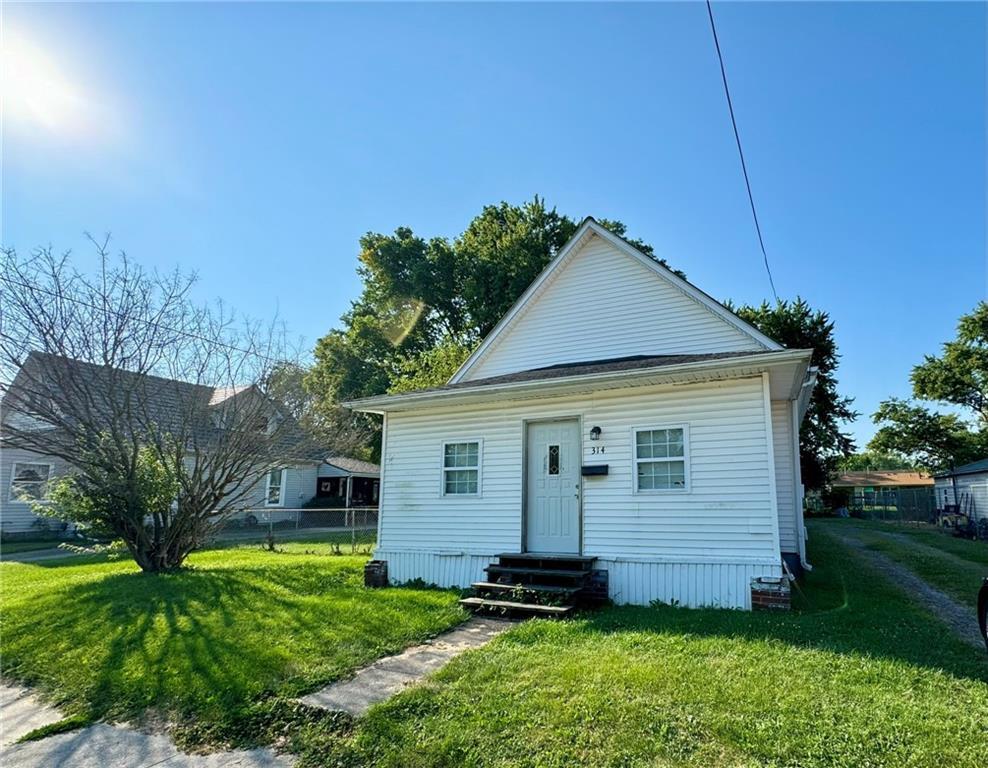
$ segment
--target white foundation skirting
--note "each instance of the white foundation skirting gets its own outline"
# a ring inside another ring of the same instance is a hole
[[[655,562],[598,558],[594,568],[608,570],[609,596],[616,604],[649,605],[654,601],[691,607],[751,608],[750,585],[753,577],[782,577],[781,565],[766,563],[694,562]],[[377,549],[374,558],[388,561],[388,572],[390,583],[401,583],[418,579],[437,586],[467,588],[472,582],[486,580],[484,567],[496,561],[497,554],[441,553]]]

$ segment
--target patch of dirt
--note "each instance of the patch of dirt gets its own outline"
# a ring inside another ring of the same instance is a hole
[[[842,541],[865,559],[871,566],[884,575],[903,591],[945,623],[959,638],[980,649],[984,649],[984,643],[979,630],[975,611],[959,603],[945,593],[933,587],[908,568],[896,562],[882,553],[869,549],[860,539],[847,532],[837,534]]]

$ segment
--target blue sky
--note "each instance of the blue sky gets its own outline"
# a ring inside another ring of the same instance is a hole
[[[258,317],[279,316],[310,344],[333,326],[360,290],[355,268],[360,234],[408,225],[423,236],[458,234],[485,203],[542,197],[567,215],[617,218],[714,297],[757,303],[770,295],[750,216],[704,4],[392,5],[180,4],[5,5],[3,11],[5,45],[44,76],[45,88],[6,99],[2,160],[2,243],[25,251],[44,243],[89,258],[82,232],[112,232],[114,245],[147,266],[196,269],[201,299],[219,298]],[[973,3],[716,3],[718,28],[776,286],[783,297],[801,296],[833,315],[843,356],[840,383],[864,414],[853,430],[862,443],[874,432],[868,416],[887,395],[907,395],[909,368],[952,336],[957,317],[986,296],[985,5]]]

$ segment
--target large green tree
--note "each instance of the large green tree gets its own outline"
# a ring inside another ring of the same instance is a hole
[[[809,490],[821,488],[837,468],[840,462],[851,454],[854,448],[852,439],[843,429],[858,414],[852,410],[853,399],[839,394],[836,373],[840,358],[834,333],[834,325],[827,312],[812,309],[803,299],[798,298],[794,301],[781,301],[773,305],[764,303],[759,306],[729,306],[734,312],[768,336],[789,348],[813,348],[812,365],[818,369],[817,381],[801,431],[801,469],[803,482]]]
[[[968,414],[968,419],[953,413],[941,413],[920,402],[910,402],[892,398],[882,403],[872,418],[880,428],[868,446],[872,449],[892,453],[909,459],[930,470],[939,470],[966,463],[988,456],[988,303],[980,302],[971,313],[962,316],[959,321],[956,339],[945,343],[939,356],[927,355],[922,363],[914,367],[911,376],[913,395],[918,401],[937,402],[953,406]]]
[[[578,229],[580,222],[550,209],[540,197],[520,205],[487,205],[456,239],[418,237],[410,228],[401,227],[392,234],[369,233],[360,239],[359,270],[364,290],[342,319],[341,326],[317,341],[314,364],[304,382],[315,401],[315,409],[328,413],[342,400],[443,384]],[[623,238],[627,227],[619,221],[602,219],[599,223]],[[654,258],[652,247],[638,240],[628,241]]]
[[[870,450],[866,450],[853,454],[839,462],[839,469],[844,472],[857,471],[880,471],[913,470],[917,467],[910,461],[899,456]]]

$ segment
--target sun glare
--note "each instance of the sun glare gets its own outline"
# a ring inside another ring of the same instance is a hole
[[[76,136],[89,132],[92,127],[91,109],[93,105],[81,88],[67,77],[57,61],[39,46],[9,30],[5,30],[0,55],[0,96],[3,102],[4,121],[9,127],[20,126],[26,129],[41,129],[64,136]]]

